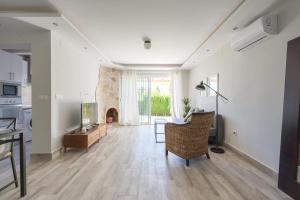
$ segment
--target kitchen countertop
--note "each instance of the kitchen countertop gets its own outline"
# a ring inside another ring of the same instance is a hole
[[[24,110],[28,109],[32,109],[32,105],[22,105],[22,109]]]

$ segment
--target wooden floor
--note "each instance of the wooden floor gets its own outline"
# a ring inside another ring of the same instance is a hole
[[[276,188],[277,181],[230,151],[221,155],[211,153],[211,161],[204,157],[190,161],[190,167],[186,167],[184,160],[170,153],[168,158],[165,157],[164,144],[155,144],[152,126],[134,126],[132,127],[110,127],[108,136],[92,147],[88,153],[81,151],[70,151],[58,159],[49,162],[31,161],[28,171],[28,194],[24,199],[54,200],[59,199],[74,200],[95,199],[99,200],[112,199],[141,199],[158,200],[162,199],[187,200],[191,199],[198,200],[269,200],[290,199]],[[0,200],[7,199],[11,200],[19,198],[19,190],[11,186],[0,193]]]

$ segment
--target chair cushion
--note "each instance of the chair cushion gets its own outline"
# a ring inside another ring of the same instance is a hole
[[[11,143],[8,143],[0,145],[0,160],[5,157],[9,154],[11,154],[11,150],[10,147]]]
[[[187,122],[191,117],[191,115],[193,111],[193,109],[190,109],[190,110],[187,114],[184,119],[184,122]]]
[[[204,109],[194,108],[195,109],[191,109],[184,119],[185,122],[190,122],[191,121],[191,117],[193,113],[203,113],[204,111]]]
[[[0,160],[5,159],[3,158],[11,157],[12,153],[11,155],[11,152],[2,152],[4,153],[0,153]]]

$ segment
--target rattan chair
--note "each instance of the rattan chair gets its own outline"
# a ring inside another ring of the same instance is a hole
[[[208,143],[209,131],[213,123],[214,116],[214,112],[205,112],[201,113],[193,113],[190,123],[183,124],[167,123],[165,126],[166,148],[166,157],[169,151],[186,160],[186,166],[189,166],[189,161],[190,159],[204,155],[206,155],[209,160],[210,158],[208,148]]]
[[[1,191],[13,184],[15,184],[16,187],[18,187],[18,181],[16,169],[14,160],[13,147],[13,142],[8,142],[10,143],[7,143],[0,145],[0,161],[7,160],[5,159],[10,159],[11,163],[14,180],[2,187],[0,190]],[[4,131],[16,130],[15,129],[16,119],[14,118],[0,118],[0,121],[13,121],[5,128],[8,129]],[[6,138],[2,140],[13,139],[15,139],[12,137],[10,138]]]

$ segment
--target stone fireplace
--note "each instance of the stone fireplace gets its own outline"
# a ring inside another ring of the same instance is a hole
[[[99,115],[99,119],[100,123],[107,123],[107,121],[108,117],[112,117],[113,122],[119,122],[120,117],[119,100],[120,102],[119,91],[120,78],[121,76],[121,71],[116,69],[101,66],[99,70],[99,79],[96,94],[97,101],[98,103]]]

